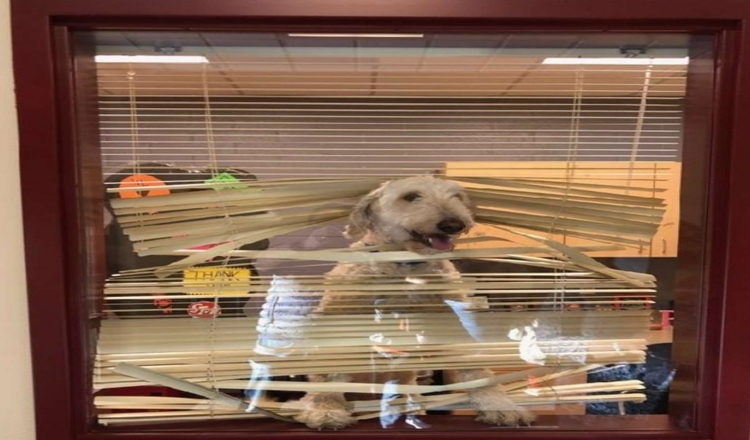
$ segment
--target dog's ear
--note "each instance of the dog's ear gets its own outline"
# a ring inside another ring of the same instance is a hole
[[[382,192],[382,187],[371,192],[362,198],[356,203],[351,212],[346,226],[344,232],[344,236],[351,239],[356,240],[361,238],[373,227],[375,219],[374,220],[373,204],[380,196]]]
[[[471,214],[473,220],[476,216],[477,205],[476,207],[476,205],[471,198],[470,198],[465,190],[462,190],[460,194],[460,199],[463,204],[467,207]]]

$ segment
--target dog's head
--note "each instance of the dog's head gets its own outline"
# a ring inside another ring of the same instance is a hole
[[[429,176],[419,176],[390,181],[362,198],[356,205],[351,213],[345,234],[349,238],[362,240],[369,244],[381,244],[388,243],[403,244],[406,249],[420,253],[429,253],[449,251],[453,248],[453,239],[469,230],[474,224],[471,202],[462,187],[456,183]]]

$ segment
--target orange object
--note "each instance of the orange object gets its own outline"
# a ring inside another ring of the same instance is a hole
[[[131,198],[168,195],[170,191],[164,181],[151,175],[145,174],[134,174],[123,179],[120,183],[119,189],[136,188],[150,187],[152,188],[146,191],[136,189],[128,191],[122,191],[119,193],[121,198]]]

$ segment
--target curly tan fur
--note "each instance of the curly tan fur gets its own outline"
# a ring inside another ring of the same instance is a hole
[[[470,229],[474,224],[471,202],[461,186],[455,183],[429,176],[420,176],[390,181],[361,199],[351,212],[345,235],[357,241],[351,246],[358,247],[388,244],[423,255],[444,252],[452,248],[452,240]],[[466,295],[460,291],[450,295],[416,292],[412,294],[379,296],[374,291],[372,296],[325,294],[315,313],[372,313],[375,304],[379,310],[397,311],[407,305],[424,305],[443,306],[448,310],[445,300],[466,300]],[[416,264],[376,263],[339,264],[327,274],[331,279],[361,278],[374,275],[405,277],[429,274],[442,276],[446,279],[460,279],[460,274],[449,260],[431,260]],[[298,419],[314,429],[340,429],[355,422],[349,407],[342,393],[324,393],[309,393],[302,401],[306,406]],[[496,386],[477,389],[469,392],[469,400],[479,412],[477,420],[492,424],[512,425],[529,424],[533,419],[532,414],[517,406]],[[342,375],[310,376],[311,381],[351,381],[356,382],[416,384],[417,372],[400,372]],[[486,370],[468,369],[448,372],[443,376],[450,382],[459,382],[491,376],[492,372]]]

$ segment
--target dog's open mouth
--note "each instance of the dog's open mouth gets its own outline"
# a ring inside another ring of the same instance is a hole
[[[428,247],[441,251],[450,251],[454,248],[453,237],[445,234],[422,234],[412,231],[411,234],[415,239],[423,244]]]

